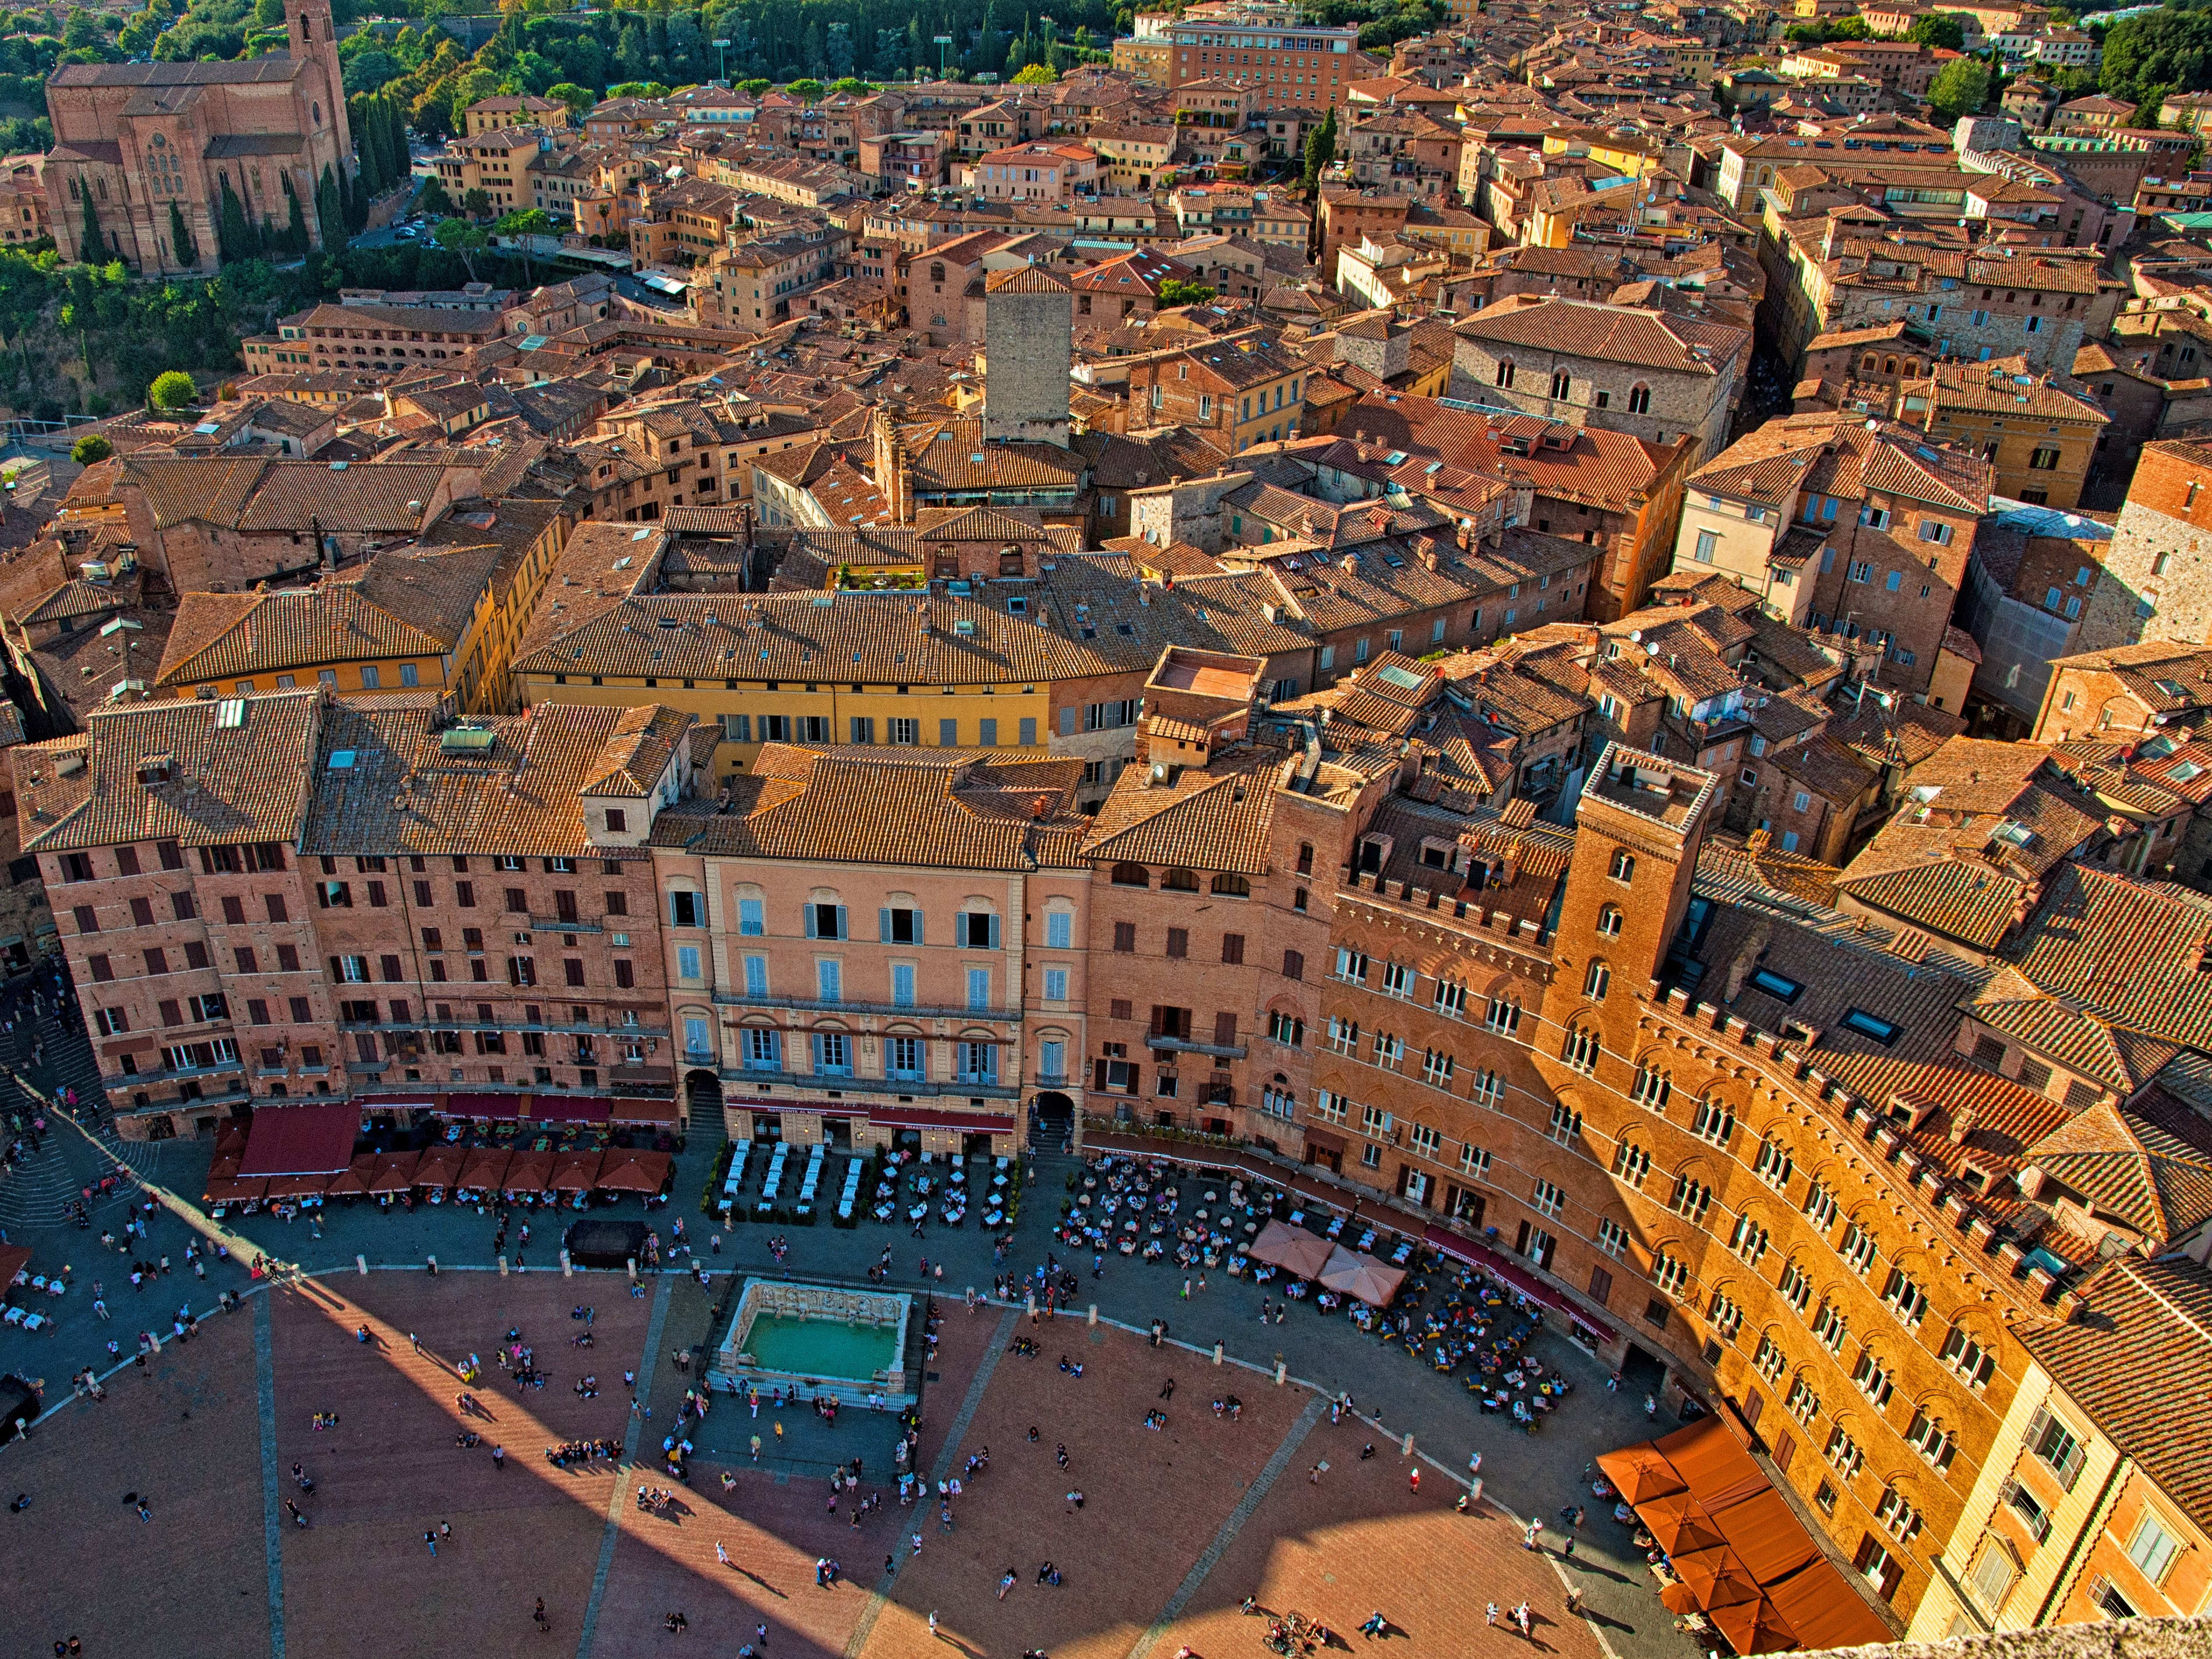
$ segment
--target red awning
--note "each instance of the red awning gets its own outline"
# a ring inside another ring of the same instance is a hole
[[[25,1269],[32,1258],[33,1251],[27,1247],[0,1243],[0,1291],[13,1285],[15,1275]]]
[[[871,1107],[866,1114],[871,1122],[878,1127],[1002,1133],[1013,1133],[1018,1126],[1018,1120],[1012,1115],[1003,1116],[974,1113],[940,1113],[902,1107]]]
[[[611,1103],[608,1098],[598,1097],[569,1097],[538,1095],[533,1097],[523,1116],[532,1121],[587,1122],[605,1122],[610,1119]]]
[[[1565,1312],[1575,1311],[1562,1294],[1490,1248],[1468,1239],[1433,1223],[1424,1234],[1424,1243],[1465,1262],[1502,1281],[1530,1300]]]
[[[672,1099],[659,1099],[619,1097],[611,1102],[611,1121],[622,1123],[665,1125],[673,1125],[678,1121],[679,1116],[677,1103]]]
[[[514,1120],[520,1115],[521,1097],[514,1095],[455,1093],[447,1097],[443,1115],[454,1117],[489,1120]]]
[[[334,1175],[346,1170],[350,1161],[358,1120],[357,1108],[343,1103],[285,1106],[264,1105],[254,1113],[238,1176],[241,1180],[301,1174]]]

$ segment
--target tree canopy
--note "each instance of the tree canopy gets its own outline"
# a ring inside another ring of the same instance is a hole
[[[198,390],[191,376],[181,371],[171,369],[157,376],[149,386],[148,395],[152,405],[158,410],[172,411],[189,407],[198,398]]]
[[[1936,120],[1947,125],[1982,108],[1989,94],[1991,79],[1990,68],[1978,58],[1961,58],[1947,64],[1931,81],[1927,96]]]

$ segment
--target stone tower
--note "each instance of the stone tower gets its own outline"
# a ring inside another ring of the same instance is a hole
[[[349,173],[356,167],[331,0],[286,0],[289,54],[294,62],[311,64],[320,70],[320,86],[310,85],[311,120],[316,113],[330,124],[336,136],[337,151]]]
[[[1069,439],[1069,378],[1072,362],[1073,292],[1067,283],[1036,264],[989,274],[986,278],[984,433],[985,441],[1030,441],[1066,447]]]

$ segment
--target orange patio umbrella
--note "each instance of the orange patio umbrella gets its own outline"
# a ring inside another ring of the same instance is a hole
[[[1798,1647],[1799,1644],[1794,1629],[1784,1620],[1771,1601],[1762,1596],[1750,1601],[1711,1608],[1708,1617],[1737,1655],[1753,1655]]]
[[[1662,1589],[1660,1599],[1668,1610],[1679,1615],[1701,1612],[1695,1594],[1686,1583],[1677,1581],[1667,1584]]]
[[[1599,1455],[1595,1461],[1624,1499],[1632,1506],[1639,1506],[1655,1497],[1686,1491],[1686,1483],[1663,1455],[1648,1441]]]
[[[1687,1491],[1661,1495],[1637,1506],[1637,1514],[1658,1543],[1671,1556],[1705,1550],[1725,1544],[1727,1540],[1704,1506]]]
[[[1723,1545],[1668,1558],[1677,1577],[1689,1587],[1701,1608],[1706,1610],[1759,1599],[1762,1589],[1733,1551]]]

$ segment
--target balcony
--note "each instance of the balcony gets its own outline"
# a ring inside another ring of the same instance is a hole
[[[606,930],[602,923],[587,921],[574,918],[567,919],[532,915],[527,918],[530,931],[580,934],[586,933],[596,934],[602,933]]]
[[[393,1022],[341,1020],[337,1024],[342,1031],[453,1032],[499,1031],[504,1033],[571,1034],[611,1036],[618,1040],[667,1038],[671,1034],[668,1028],[621,1024],[597,1025],[567,1023],[520,1024],[507,1022],[452,1021],[447,1022],[428,1021]]]
[[[971,1084],[957,1081],[935,1082],[915,1079],[824,1076],[821,1074],[726,1067],[720,1068],[720,1078],[726,1085],[781,1086],[817,1092],[832,1090],[849,1094],[973,1097],[1012,1100],[1020,1098],[1020,1089],[1000,1084]]]
[[[1070,1076],[1064,1073],[1048,1073],[1040,1071],[1036,1077],[1036,1084],[1040,1088],[1065,1089],[1070,1085]]]
[[[1246,1057],[1247,1048],[1243,1044],[1224,1045],[1196,1042],[1193,1040],[1154,1033],[1147,1035],[1145,1040],[1147,1047],[1157,1053],[1188,1053],[1226,1060],[1241,1060]]]
[[[1021,1005],[970,1007],[961,1005],[902,1005],[873,1002],[781,998],[716,991],[711,999],[715,1006],[922,1018],[935,1018],[1017,1022],[1024,1017]]]

